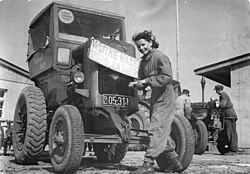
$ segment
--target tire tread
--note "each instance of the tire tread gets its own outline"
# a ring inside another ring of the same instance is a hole
[[[27,113],[27,123],[25,137],[25,141],[24,141],[22,150],[20,152],[14,145],[15,151],[18,154],[14,157],[16,157],[16,161],[20,164],[32,164],[37,161],[37,160],[44,148],[45,144],[45,137],[46,135],[47,123],[46,119],[47,117],[45,99],[43,95],[43,92],[37,87],[33,86],[29,86],[25,88],[24,88],[21,93],[19,99],[20,101],[21,96],[25,96],[24,97],[26,101]],[[16,141],[13,137],[13,144]]]

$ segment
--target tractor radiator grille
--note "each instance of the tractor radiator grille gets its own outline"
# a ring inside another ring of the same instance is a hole
[[[99,78],[98,76],[99,82],[99,93],[102,94],[113,94],[130,96],[134,97],[135,95],[135,91],[131,88],[128,87],[129,82],[133,81],[134,80],[133,78],[122,74],[107,68],[103,66],[99,65]]]

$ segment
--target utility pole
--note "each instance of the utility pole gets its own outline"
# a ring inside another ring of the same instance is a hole
[[[178,82],[179,80],[179,0],[176,0],[176,76]]]

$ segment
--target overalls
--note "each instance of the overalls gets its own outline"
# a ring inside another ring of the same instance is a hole
[[[151,115],[151,120],[149,128],[150,138],[150,142],[149,147],[146,151],[144,161],[149,163],[153,163],[157,156],[164,151],[167,151],[167,156],[171,159],[179,156],[177,154],[174,150],[175,148],[175,143],[170,136],[171,130],[171,126],[174,118],[175,104],[175,96],[172,84],[172,70],[170,61],[168,57],[160,51],[153,49],[150,53],[142,57],[140,64],[139,71],[138,75],[140,80],[144,79],[146,80],[146,84],[150,86],[152,90],[151,97],[150,107]]]

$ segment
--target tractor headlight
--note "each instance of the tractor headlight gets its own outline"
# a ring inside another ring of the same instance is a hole
[[[75,71],[73,74],[73,76],[74,82],[78,83],[82,83],[85,79],[85,76],[83,72],[79,71]]]

